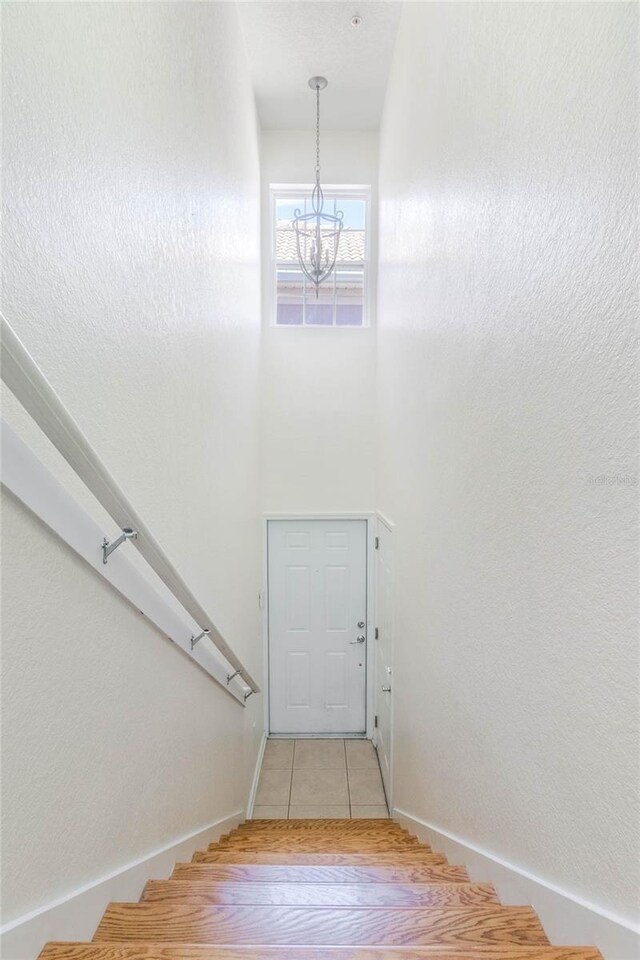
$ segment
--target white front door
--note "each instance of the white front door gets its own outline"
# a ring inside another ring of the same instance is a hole
[[[375,687],[374,706],[376,718],[375,741],[387,799],[391,803],[391,756],[392,690],[393,683],[392,668],[393,632],[393,592],[392,537],[391,530],[381,521],[378,525],[378,541],[376,553],[376,613],[377,635],[375,650]]]
[[[367,520],[274,520],[268,522],[268,568],[270,732],[288,734],[365,734],[366,724]]]

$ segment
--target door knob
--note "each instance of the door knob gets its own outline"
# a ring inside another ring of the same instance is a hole
[[[365,626],[365,621],[358,621],[357,626],[359,629],[363,629]]]
[[[383,685],[381,688],[383,692],[391,692],[391,686],[389,686]]]
[[[366,639],[364,635],[359,635],[354,641],[350,641],[350,644],[359,644],[364,643]]]

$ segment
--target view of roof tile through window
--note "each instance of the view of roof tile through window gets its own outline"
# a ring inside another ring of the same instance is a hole
[[[356,262],[363,263],[365,259],[365,230],[343,228],[339,243],[338,262]],[[296,235],[291,222],[280,221],[276,233],[276,260],[281,261],[293,262],[297,261]]]

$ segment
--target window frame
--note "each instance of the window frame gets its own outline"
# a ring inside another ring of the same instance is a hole
[[[269,326],[281,329],[323,329],[362,330],[370,327],[372,315],[373,272],[371,260],[372,184],[322,184],[322,190],[327,198],[335,197],[346,200],[362,200],[365,204],[365,257],[363,263],[363,319],[361,325],[341,324],[305,324],[277,324],[277,274],[279,265],[276,256],[276,204],[278,200],[298,199],[302,193],[311,194],[314,184],[284,184],[270,183],[269,188],[269,268],[270,272],[269,291]],[[280,266],[298,268],[298,261],[282,261]],[[342,264],[348,266],[349,262],[337,260],[336,267]]]

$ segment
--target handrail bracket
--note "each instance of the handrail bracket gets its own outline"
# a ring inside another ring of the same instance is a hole
[[[204,629],[196,636],[192,636],[190,640],[191,650],[193,650],[197,643],[206,636],[210,633],[210,629]]]
[[[121,535],[114,541],[111,544],[108,539],[104,538],[102,545],[103,557],[103,564],[107,564],[107,559],[120,545],[128,540],[137,540],[138,536],[138,532],[130,528],[123,528]]]

